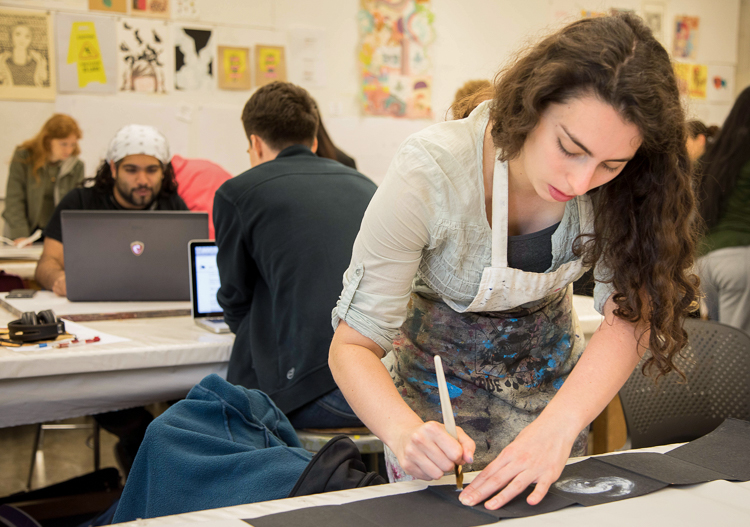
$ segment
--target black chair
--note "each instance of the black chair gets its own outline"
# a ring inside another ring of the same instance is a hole
[[[689,318],[685,322],[684,327],[688,334],[688,345],[674,361],[687,378],[684,382],[675,371],[655,383],[652,377],[645,377],[641,371],[642,361],[619,392],[633,449],[666,444],[690,441],[711,432],[728,417],[750,420],[750,335],[741,330],[720,323]]]

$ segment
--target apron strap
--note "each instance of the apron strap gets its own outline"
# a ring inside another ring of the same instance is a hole
[[[496,157],[494,166],[493,177],[492,210],[492,254],[491,259],[493,268],[507,267],[507,245],[508,223],[508,163],[501,161]],[[499,156],[499,151],[496,151],[495,155]]]

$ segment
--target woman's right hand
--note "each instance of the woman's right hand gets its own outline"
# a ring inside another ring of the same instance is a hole
[[[394,452],[401,466],[407,474],[423,480],[435,480],[454,469],[454,464],[472,463],[476,446],[474,442],[460,427],[456,427],[458,441],[448,434],[443,424],[433,421],[429,421],[418,426],[404,430],[400,437]]]

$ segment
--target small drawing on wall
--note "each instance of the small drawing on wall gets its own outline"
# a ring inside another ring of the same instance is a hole
[[[734,99],[734,66],[726,65],[708,65],[707,74],[708,78],[707,87],[707,94],[706,99],[713,102],[717,102],[732,103]]]
[[[167,89],[168,54],[167,28],[164,22],[159,22],[142,19],[121,19],[118,23],[118,49],[119,91],[128,92],[155,93],[166,93]]]
[[[702,100],[707,98],[708,68],[706,65],[683,63],[674,63],[674,68],[679,91],[680,95]]]
[[[664,43],[664,4],[643,4],[643,19],[646,25],[651,29],[652,33],[657,40]]]
[[[131,9],[131,15],[164,18],[169,18],[170,10],[169,0],[132,0]]]
[[[127,0],[89,0],[88,3],[89,10],[96,11],[101,11],[111,13],[127,13]]]
[[[214,48],[212,38],[212,31],[208,30],[177,27],[175,31],[175,89],[180,90],[204,90],[213,88]]]
[[[9,99],[31,99],[50,100],[55,98],[54,59],[54,44],[52,40],[51,16],[45,12],[19,11],[0,9],[0,98]]]
[[[117,87],[116,60],[116,21],[111,17],[59,13],[56,17],[58,88],[60,92],[115,92]]]
[[[675,30],[673,50],[674,58],[681,59],[695,59],[697,50],[699,23],[699,17],[687,16],[677,16],[675,20]]]
[[[218,84],[220,89],[237,90],[247,90],[251,88],[251,75],[249,61],[250,49],[243,47],[234,47],[218,46]]]
[[[287,77],[286,64],[284,47],[276,46],[256,45],[256,75],[255,79],[257,87],[260,87],[275,81],[287,82]]]

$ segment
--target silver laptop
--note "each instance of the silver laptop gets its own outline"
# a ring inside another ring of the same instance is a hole
[[[61,214],[67,295],[70,301],[185,301],[190,300],[189,274],[186,252],[189,240],[208,237],[208,215],[204,212],[174,211],[66,211]]]
[[[220,282],[217,261],[218,248],[213,240],[191,240],[189,244],[190,292],[191,296],[192,314],[195,323],[201,327],[215,333],[228,333],[230,329],[223,319],[223,311],[217,300],[217,292],[220,286]]]

